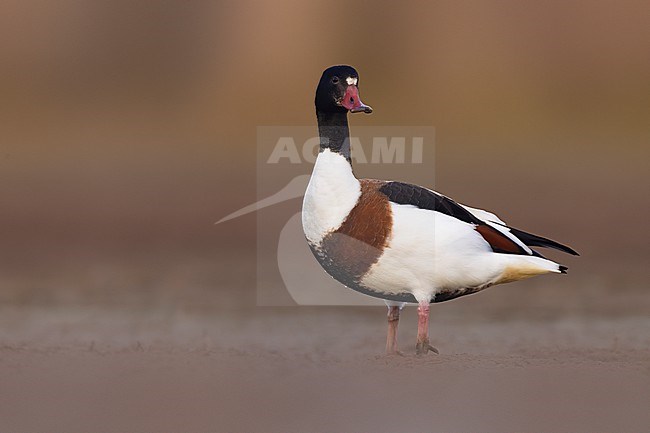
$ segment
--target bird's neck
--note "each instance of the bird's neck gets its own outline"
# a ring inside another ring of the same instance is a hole
[[[328,149],[341,155],[351,164],[349,130],[347,116],[347,112],[341,112],[333,113],[317,111],[317,116],[320,140],[320,151]]]

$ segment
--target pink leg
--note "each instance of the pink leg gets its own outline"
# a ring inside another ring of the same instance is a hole
[[[399,354],[397,346],[397,332],[399,320],[400,312],[400,307],[396,306],[388,306],[388,326],[386,348],[386,354]]]
[[[430,351],[436,353],[439,351],[429,344],[428,332],[429,326],[429,312],[430,308],[428,302],[421,302],[418,306],[418,328],[416,350],[416,355],[423,355]]]

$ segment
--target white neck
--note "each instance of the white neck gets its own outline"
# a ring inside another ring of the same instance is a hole
[[[318,156],[304,198],[302,215],[303,227],[306,237],[310,242],[317,243],[328,233],[335,230],[339,227],[356,204],[361,193],[360,183],[354,176],[350,163],[342,155],[325,148]]]

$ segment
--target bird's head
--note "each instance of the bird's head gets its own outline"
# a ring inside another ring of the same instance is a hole
[[[315,100],[316,110],[325,113],[349,112],[353,113],[362,112],[369,114],[372,112],[372,108],[362,103],[360,99],[358,87],[359,83],[359,77],[357,72],[353,67],[344,65],[330,67],[324,71],[317,88]]]

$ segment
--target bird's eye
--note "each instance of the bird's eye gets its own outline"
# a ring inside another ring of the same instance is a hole
[[[334,84],[338,84],[340,80],[339,77],[335,76],[333,78],[332,76],[331,82]]]

